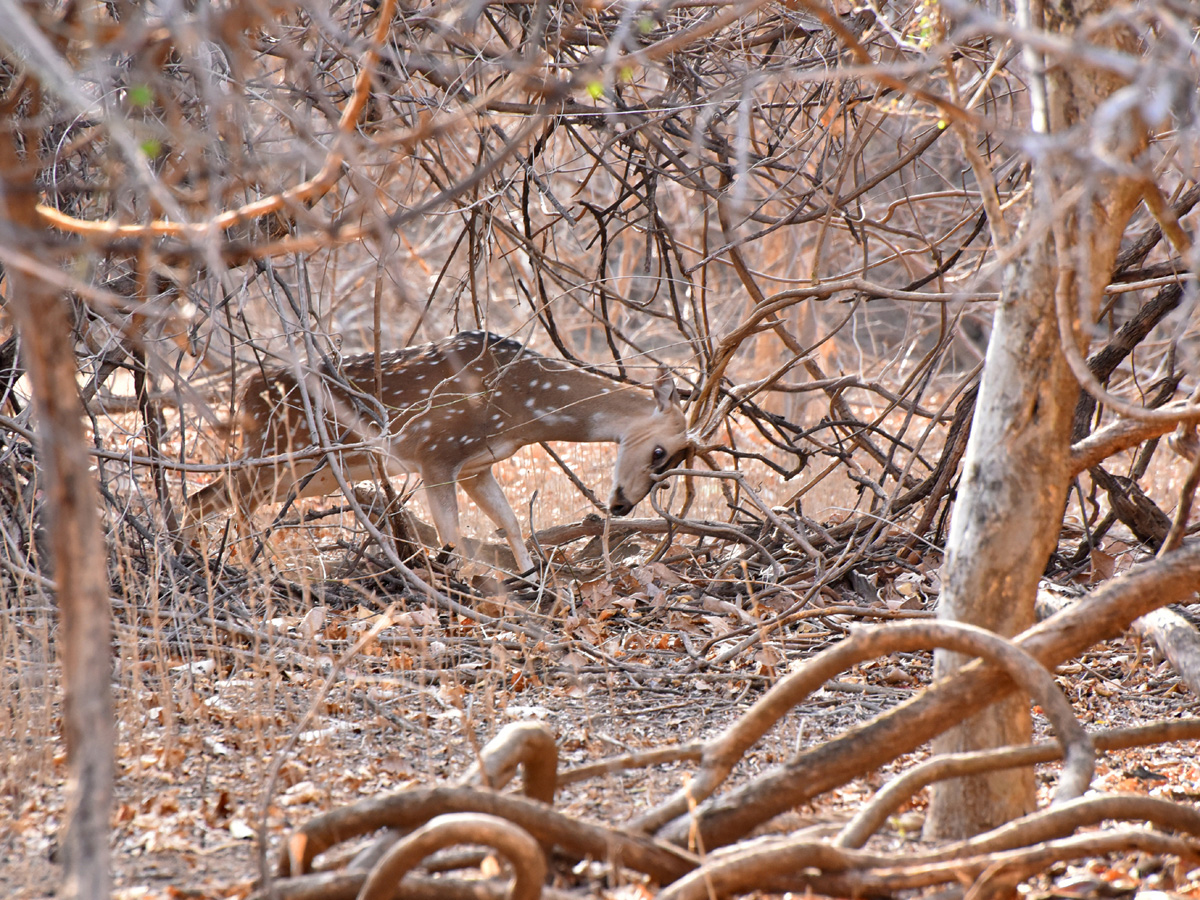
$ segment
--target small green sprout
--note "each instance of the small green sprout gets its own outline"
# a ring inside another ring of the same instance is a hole
[[[153,102],[153,93],[150,87],[144,84],[138,84],[130,87],[127,92],[128,100],[131,106],[139,108],[150,106]]]

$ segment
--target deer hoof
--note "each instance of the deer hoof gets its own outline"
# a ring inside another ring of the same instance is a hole
[[[519,591],[531,589],[535,589],[542,584],[542,567],[535,563],[532,567],[523,572],[512,575],[504,579],[503,583],[506,589],[513,591]]]

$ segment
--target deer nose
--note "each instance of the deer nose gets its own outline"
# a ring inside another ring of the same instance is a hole
[[[621,517],[629,515],[632,511],[635,504],[629,502],[626,498],[621,488],[617,488],[610,499],[609,508],[610,513],[614,516]]]

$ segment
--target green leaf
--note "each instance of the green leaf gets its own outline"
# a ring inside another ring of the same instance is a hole
[[[151,105],[153,101],[153,92],[149,86],[143,84],[131,86],[127,92],[128,102],[135,107],[145,107]]]

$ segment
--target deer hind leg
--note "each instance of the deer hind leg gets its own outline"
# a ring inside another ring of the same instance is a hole
[[[209,517],[232,509],[240,518],[248,520],[252,513],[264,503],[282,500],[288,493],[287,488],[309,471],[311,466],[297,472],[293,465],[274,467],[253,467],[237,469],[220,476],[208,485],[187,497],[183,533],[184,541],[196,544],[203,521]],[[306,490],[300,495],[309,496],[316,492]]]
[[[534,563],[524,542],[519,522],[507,499],[489,467],[475,474],[462,478],[461,483],[465,492],[485,514],[494,523],[503,530],[514,555],[519,573],[529,573],[534,567]]]
[[[232,509],[241,517],[247,516],[262,503],[268,490],[268,484],[252,470],[241,470],[226,473],[190,495],[186,498],[182,534],[182,538],[187,544],[196,545],[199,541],[202,522],[212,516]]]
[[[228,475],[221,475],[212,482],[186,497],[184,503],[184,512],[182,517],[181,538],[185,545],[197,545],[199,541],[201,524],[208,516],[229,508],[232,504],[231,490],[229,484],[230,479]]]

